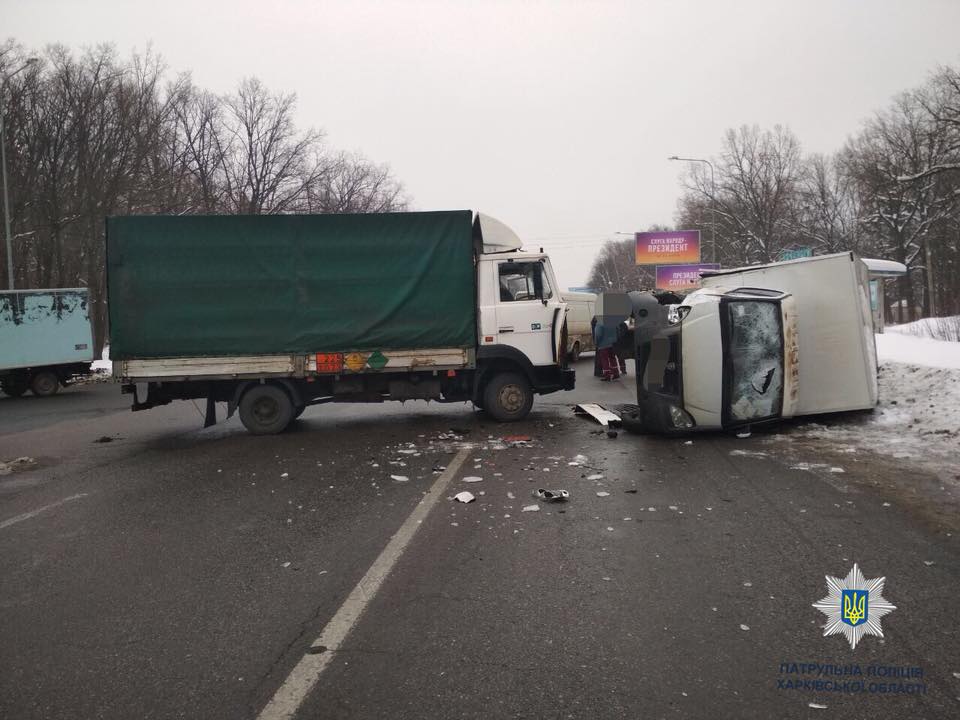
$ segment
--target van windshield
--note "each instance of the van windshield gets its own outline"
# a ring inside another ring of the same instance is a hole
[[[780,303],[759,301],[734,301],[726,303],[726,315],[728,334],[724,371],[725,381],[726,413],[733,422],[753,421],[779,416],[782,408],[783,386],[783,339]]]

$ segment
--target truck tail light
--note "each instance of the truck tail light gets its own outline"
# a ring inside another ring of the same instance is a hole
[[[343,353],[316,353],[316,371],[319,373],[337,373],[343,370]]]

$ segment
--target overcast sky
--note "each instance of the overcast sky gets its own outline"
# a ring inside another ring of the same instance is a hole
[[[717,154],[724,129],[744,124],[789,125],[808,151],[831,152],[896,93],[920,84],[937,64],[960,63],[960,0],[737,0],[594,2],[401,1],[211,0],[0,0],[0,32],[35,49],[56,41],[74,47],[111,41],[124,55],[152,44],[174,72],[191,71],[196,84],[218,92],[228,92],[241,77],[257,75],[272,89],[297,92],[299,124],[325,129],[331,144],[390,164],[408,189],[416,209],[478,209],[509,223],[530,245],[550,249],[562,286],[583,284],[602,237],[673,222],[682,167],[665,159],[674,154],[701,157]]]

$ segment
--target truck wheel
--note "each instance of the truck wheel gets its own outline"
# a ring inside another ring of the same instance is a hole
[[[48,370],[43,370],[34,374],[30,382],[30,387],[31,391],[35,396],[42,397],[48,397],[57,393],[60,385],[58,376],[55,372]]]
[[[522,374],[511,372],[496,374],[487,384],[484,391],[484,410],[499,422],[509,422],[521,420],[529,413],[533,403],[533,393],[529,383]]]
[[[11,375],[0,381],[0,388],[8,396],[16,398],[21,397],[28,389],[28,383],[25,377],[15,375]]]
[[[239,412],[242,423],[249,432],[256,435],[276,434],[282,432],[293,420],[295,408],[288,394],[281,388],[275,385],[254,385],[241,398],[239,406]]]
[[[579,358],[581,350],[579,342],[575,342],[573,347],[570,353],[570,358],[572,362],[577,362]]]

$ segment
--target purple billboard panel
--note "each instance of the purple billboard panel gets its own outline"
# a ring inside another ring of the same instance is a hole
[[[635,233],[636,245],[635,256],[637,265],[657,265],[669,263],[698,263],[701,259],[700,230],[685,231],[643,232]]]
[[[659,265],[656,269],[656,289],[685,293],[699,288],[701,284],[700,272],[717,271],[721,266],[717,263],[698,263],[694,264],[670,265]]]

